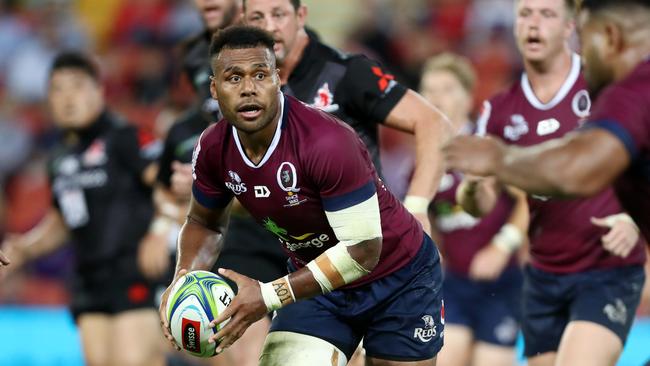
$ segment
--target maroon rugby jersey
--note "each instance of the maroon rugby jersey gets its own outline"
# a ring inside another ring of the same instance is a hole
[[[448,173],[443,176],[437,193],[430,207],[433,212],[437,229],[441,235],[441,245],[444,249],[445,269],[457,274],[467,276],[469,272],[470,265],[477,252],[490,243],[494,236],[506,222],[512,209],[513,201],[504,191],[497,201],[495,208],[489,213],[480,219],[473,217],[464,211],[456,200],[456,190],[463,177],[457,173]],[[511,256],[510,266],[516,265],[515,256]]]
[[[606,88],[597,99],[593,112],[586,127],[590,128],[595,127],[607,129],[619,138],[624,144],[630,156],[631,164],[629,168],[615,183],[615,190],[622,204],[635,220],[644,235],[645,239],[650,243],[650,57],[635,68],[633,72],[624,79]]]
[[[602,247],[601,237],[607,233],[607,229],[597,227],[590,222],[590,217],[603,217],[623,211],[612,189],[610,188],[593,197],[585,199],[551,199],[547,197],[531,196],[529,200],[531,211],[531,221],[529,233],[531,244],[531,264],[547,272],[562,273],[572,273],[595,268],[607,268],[644,263],[645,259],[644,247],[639,243],[626,259],[612,255]],[[496,96],[484,104],[482,114],[479,121],[479,134],[485,133],[499,137],[509,144],[525,146],[538,144],[547,140],[560,137],[577,128],[589,114],[591,104],[584,80],[580,71],[580,57],[574,54],[570,73],[559,91],[549,103],[543,104],[535,96],[525,73],[521,76],[521,80],[505,92]]]
[[[195,149],[193,195],[199,203],[210,208],[223,207],[235,196],[260,224],[276,236],[295,265],[300,268],[338,242],[324,211],[336,211],[350,207],[368,199],[376,192],[379,203],[383,236],[382,252],[378,264],[370,274],[354,282],[351,287],[367,283],[390,274],[407,264],[420,248],[423,238],[422,228],[416,220],[386,188],[376,173],[370,157],[362,142],[351,128],[330,115],[288,96],[283,97],[282,117],[268,151],[258,164],[254,164],[246,157],[235,129],[223,120],[207,129],[202,135]]]

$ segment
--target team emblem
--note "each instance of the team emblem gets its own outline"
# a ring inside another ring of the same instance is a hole
[[[232,171],[228,171],[228,175],[231,181],[229,182],[225,182],[226,187],[230,189],[236,195],[247,192],[247,188],[245,184],[246,183],[243,183],[241,178],[236,172]]]
[[[421,318],[424,323],[424,327],[415,328],[413,337],[416,338],[425,343],[431,341],[433,337],[437,336],[437,330],[434,321],[433,317],[430,315],[425,315]]]
[[[311,106],[322,110],[331,113],[336,111],[340,108],[338,104],[333,104],[333,100],[334,98],[332,93],[330,90],[329,85],[326,81],[318,90]]]
[[[511,124],[504,127],[504,136],[508,139],[514,141],[518,140],[521,136],[527,134],[529,130],[528,124],[524,117],[520,114],[515,114],[511,116]]]
[[[557,131],[560,127],[560,123],[557,119],[553,118],[543,120],[539,122],[538,123],[536,131],[539,136],[545,136],[553,133]]]
[[[585,90],[581,90],[575,94],[572,100],[572,110],[577,116],[581,118],[585,118],[589,116],[591,105],[591,101],[588,92]]]
[[[277,182],[280,188],[287,193],[286,199],[287,203],[284,207],[289,207],[296,206],[307,200],[305,199],[301,199],[298,193],[301,189],[296,186],[298,185],[296,169],[294,165],[290,162],[283,162],[278,169],[276,174]]]

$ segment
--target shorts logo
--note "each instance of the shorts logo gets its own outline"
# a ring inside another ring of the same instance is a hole
[[[182,344],[183,348],[189,351],[197,353],[201,353],[200,345],[201,341],[200,337],[201,331],[200,326],[200,322],[191,320],[186,318],[182,318]]]
[[[240,177],[236,172],[232,171],[228,171],[228,174],[231,180],[230,182],[225,182],[225,186],[231,190],[232,190],[235,195],[239,195],[239,194],[247,192],[247,188],[245,184],[246,183],[243,183]]]
[[[261,185],[256,185],[258,186],[254,186],[254,193],[256,198],[266,198],[270,196],[270,191],[268,188],[268,187]]]
[[[620,323],[621,325],[625,325],[627,321],[627,310],[626,306],[621,299],[617,298],[615,301],[615,304],[608,304],[604,306],[603,311],[610,321],[614,323]]]
[[[277,182],[281,189],[287,193],[286,199],[287,203],[284,207],[289,207],[296,206],[306,201],[306,199],[301,199],[297,193],[301,190],[296,186],[298,185],[297,178],[297,174],[295,166],[290,162],[283,162],[278,169],[276,174]]]
[[[572,100],[572,110],[577,116],[581,118],[585,118],[589,116],[591,106],[591,102],[589,94],[586,90],[581,90],[575,94]]]
[[[434,323],[434,318],[430,315],[425,315],[421,318],[424,322],[424,327],[420,328],[415,328],[413,337],[416,338],[425,343],[431,341],[433,337],[437,335],[436,325]]]
[[[379,76],[378,84],[379,88],[382,93],[387,94],[393,88],[396,83],[394,79],[394,75],[384,73],[380,67],[374,66],[371,69],[374,75]]]

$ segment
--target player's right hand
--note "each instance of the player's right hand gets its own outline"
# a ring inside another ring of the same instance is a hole
[[[192,174],[192,168],[191,164],[185,164],[175,161],[171,163],[173,172],[171,178],[171,189],[175,196],[179,199],[184,201],[188,201],[191,195],[192,183],[193,183]]]
[[[0,249],[0,266],[5,266],[10,264],[11,262],[4,254]]]
[[[177,345],[171,333],[169,322],[167,315],[167,303],[169,295],[173,287],[180,277],[186,274],[188,270],[181,269],[175,276],[172,282],[164,292],[161,297],[161,300],[159,310],[159,314],[161,321],[161,326],[165,337],[176,350],[179,351],[182,349]]]

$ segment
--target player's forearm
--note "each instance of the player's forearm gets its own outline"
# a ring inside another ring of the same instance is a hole
[[[512,210],[510,214],[507,222],[515,226],[519,230],[523,233],[527,233],[530,221],[530,212],[526,193],[519,189],[514,187],[506,187],[506,191],[514,200],[514,204]]]
[[[225,229],[217,230],[210,229],[190,216],[180,230],[180,232],[177,246],[178,250],[175,274],[182,269],[189,271],[198,270],[211,270],[219,255],[222,247],[225,233]]]
[[[261,289],[267,309],[271,311],[299,300],[308,298],[327,293],[353,282],[369,274],[377,265],[381,251],[381,237],[364,241],[350,247],[341,242],[320,255],[305,267],[289,275],[268,283],[261,284]]]
[[[21,250],[26,256],[25,260],[33,260],[50,253],[63,245],[68,237],[68,230],[61,216],[58,211],[51,208],[44,218],[40,221],[38,225],[24,235]]]

